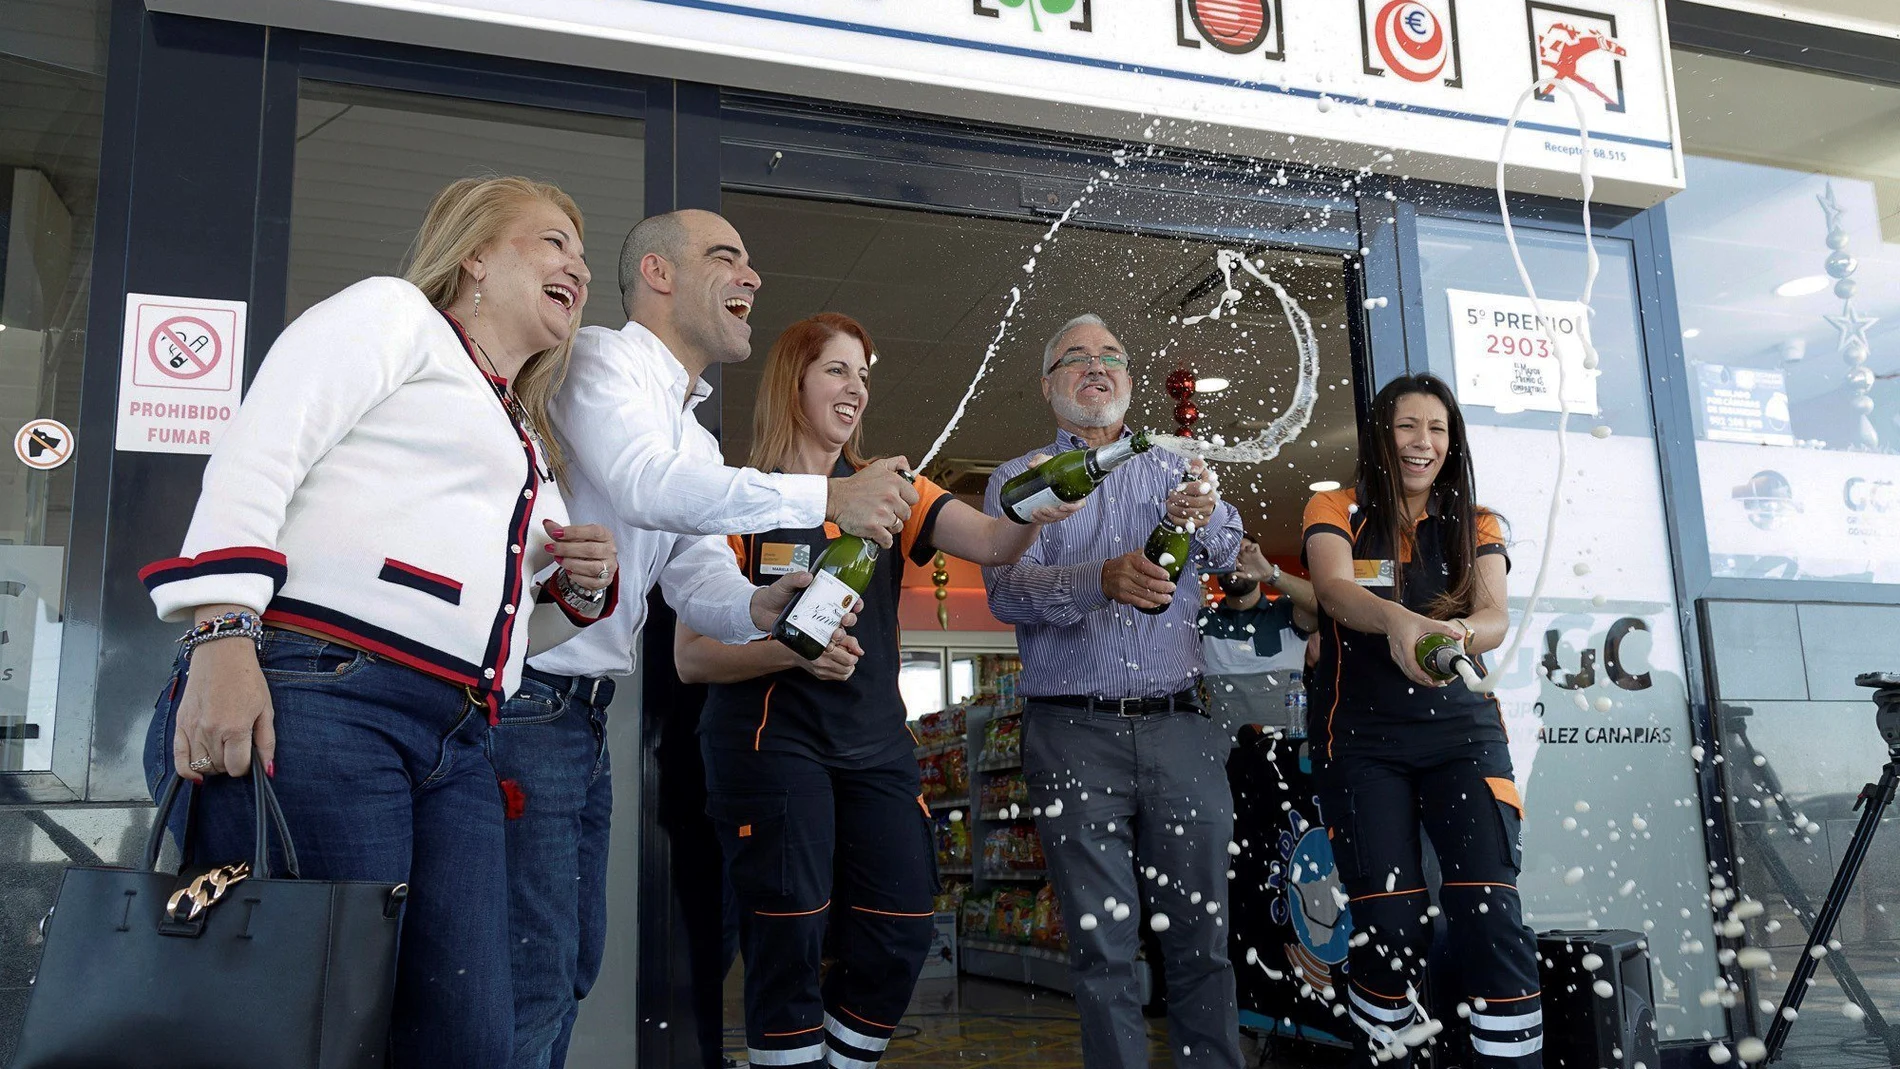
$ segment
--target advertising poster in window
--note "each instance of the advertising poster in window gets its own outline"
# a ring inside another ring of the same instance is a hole
[[[1573,301],[1541,300],[1542,320],[1533,301],[1523,296],[1448,289],[1452,346],[1456,372],[1456,392],[1461,405],[1483,405],[1505,413],[1525,411],[1559,411],[1559,361],[1571,412],[1595,416],[1599,411],[1596,370],[1585,369],[1582,334],[1585,311],[1582,305]]]
[[[1507,664],[1489,654],[1525,814],[1521,887],[1528,921],[1535,929],[1617,927],[1650,933],[1659,1026],[1665,1039],[1695,1035],[1720,1023],[1696,999],[1715,974],[1706,900],[1705,852],[1690,746],[1687,690],[1655,447],[1648,436],[1616,435],[1601,440],[1572,433],[1569,445],[1571,467],[1545,589],[1522,646]],[[1556,435],[1545,430],[1467,424],[1480,500],[1507,521],[1510,604],[1514,628],[1520,622],[1538,571],[1555,473]]]
[[[62,594],[65,550],[58,546],[0,546],[0,772],[50,770],[62,632]]]
[[[1695,365],[1703,438],[1713,441],[1746,442],[1765,445],[1791,446],[1795,443],[1784,373],[1781,369],[1761,369],[1733,367],[1710,363],[1699,363]]]
[[[1900,583],[1900,475],[1900,455],[1698,441],[1697,453],[1712,572],[1715,576]]]

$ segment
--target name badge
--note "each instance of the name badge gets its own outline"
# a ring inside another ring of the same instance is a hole
[[[1392,560],[1366,560],[1354,559],[1353,564],[1355,582],[1363,587],[1390,587],[1394,585],[1394,566]]]
[[[782,575],[810,569],[811,548],[808,544],[764,543],[759,546],[760,557],[758,571],[761,575]]]

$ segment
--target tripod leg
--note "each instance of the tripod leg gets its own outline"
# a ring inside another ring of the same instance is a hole
[[[1738,774],[1750,769],[1756,780],[1751,786],[1766,794],[1790,828],[1799,831],[1807,823],[1788,800],[1772,763],[1754,745],[1748,731],[1748,716],[1735,716],[1726,729],[1743,760],[1732,761],[1728,766]],[[1838,954],[1828,954],[1823,960],[1840,985],[1846,998],[1864,1011],[1863,1024],[1868,1034],[1884,1042],[1896,1064],[1900,1064],[1900,1036],[1894,1033],[1846,958]],[[1748,837],[1759,850],[1754,856],[1769,869],[1772,881],[1805,927],[1813,931],[1817,909],[1774,846],[1761,835],[1748,835],[1749,825],[1738,825],[1736,834]]]
[[[1766,1063],[1777,1058],[1792,1025],[1786,1011],[1799,1009],[1818,962],[1811,952],[1816,946],[1825,944],[1831,936],[1875,834],[1900,782],[1900,755],[1895,755],[1884,765],[1880,781],[1862,793],[1866,807],[1844,854],[1841,864],[1810,929],[1810,934],[1766,1037]]]

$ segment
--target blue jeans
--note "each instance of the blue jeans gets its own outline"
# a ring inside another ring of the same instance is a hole
[[[391,1030],[391,1065],[396,1069],[504,1065],[512,1031],[502,798],[484,747],[489,730],[484,706],[463,689],[364,652],[294,632],[268,629],[258,653],[271,696],[277,738],[274,783],[306,878],[411,884],[401,932]],[[217,775],[195,791],[190,865],[250,858],[253,848],[253,793],[247,782]],[[181,659],[157,706],[144,753],[148,782],[156,791],[172,771],[172,739],[189,663]],[[179,807],[171,831],[180,836],[188,813]]]
[[[606,711],[614,692],[614,681],[554,675],[526,668],[521,688],[502,708],[499,723],[490,734],[489,750],[495,769],[518,807],[506,822],[509,932],[514,995],[513,1069],[557,1069],[564,1064],[579,1006],[599,974],[605,946],[607,860],[612,802],[610,765],[605,739]]]

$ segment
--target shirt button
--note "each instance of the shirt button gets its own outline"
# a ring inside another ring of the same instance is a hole
[[[509,615],[515,614],[516,610],[516,606],[512,604],[508,604],[504,606],[504,612]]]
[[[490,668],[484,670],[483,675],[485,679],[493,679],[496,674],[494,669]]]

